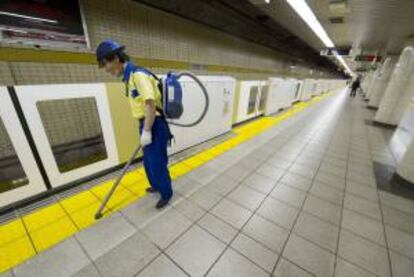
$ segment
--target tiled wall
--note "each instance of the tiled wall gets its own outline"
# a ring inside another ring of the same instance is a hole
[[[130,55],[135,57],[144,58],[174,60],[202,64],[211,64],[274,70],[282,74],[289,74],[286,58],[280,54],[262,46],[239,39],[235,37],[210,28],[161,11],[153,9],[130,0],[80,0],[83,10],[92,49],[94,49],[101,40],[109,38],[115,39],[126,46]],[[115,80],[103,72],[98,70],[95,65],[61,64],[43,63],[11,62],[9,63],[0,63],[0,84],[31,84],[112,81]],[[243,73],[230,75],[241,78],[267,78],[264,74],[255,75]],[[310,66],[296,65],[295,72],[301,74],[309,74]],[[207,75],[207,72],[200,72]]]

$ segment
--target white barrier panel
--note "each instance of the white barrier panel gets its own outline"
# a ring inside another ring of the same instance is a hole
[[[15,86],[15,89],[34,140],[52,186],[57,187],[115,166],[119,164],[118,155],[108,101],[104,84],[57,84],[54,85]]]
[[[301,92],[301,99],[299,100],[305,101],[310,100],[314,92],[315,86],[315,80],[311,79],[305,79],[303,82]]]
[[[268,89],[264,87],[266,86],[266,81],[239,81],[239,100],[237,104],[237,111],[235,123],[239,123],[259,116],[264,114],[264,110],[266,105],[267,99],[267,95]]]
[[[265,114],[267,115],[275,113],[281,109],[285,109],[291,106],[293,102],[300,100],[300,82],[294,79],[270,78],[268,82],[269,89],[267,102]]]
[[[187,128],[171,125],[171,130],[175,137],[175,141],[169,151],[171,154],[195,145],[227,132],[231,130],[232,123],[233,103],[236,80],[232,78],[224,76],[197,76],[206,87],[209,97],[209,108],[205,117],[201,123],[193,127]],[[176,122],[183,123],[189,123],[194,121],[201,113],[205,104],[205,99],[198,85],[191,79],[184,77],[180,80],[183,90],[183,98],[184,112],[182,117]]]
[[[46,188],[27,140],[8,92],[5,87],[0,87],[0,140],[1,144],[0,161],[0,182],[1,186],[0,197],[0,208],[7,205],[44,191]]]

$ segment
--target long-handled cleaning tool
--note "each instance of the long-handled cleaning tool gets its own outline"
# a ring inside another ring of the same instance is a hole
[[[95,215],[95,219],[97,220],[101,218],[103,216],[102,212],[104,209],[107,203],[116,189],[120,183],[122,179],[128,170],[128,169],[140,150],[141,150],[141,145],[139,142],[132,155],[122,170],[111,189],[106,196]]]

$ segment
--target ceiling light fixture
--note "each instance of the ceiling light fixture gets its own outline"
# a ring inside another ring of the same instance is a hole
[[[53,20],[36,17],[30,16],[14,13],[7,12],[1,11],[0,10],[0,15],[3,15],[8,16],[21,18],[31,20],[44,22],[48,23],[57,24],[58,22],[57,20]]]
[[[329,37],[325,30],[318,20],[313,12],[305,0],[285,0],[305,22],[311,29],[319,38],[327,48],[335,48],[333,41]],[[334,55],[336,59],[340,62],[348,73],[352,75],[354,74],[347,64],[343,58],[334,51]]]

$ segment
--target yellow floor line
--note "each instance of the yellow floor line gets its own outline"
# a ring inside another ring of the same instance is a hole
[[[5,271],[21,263],[39,253],[53,246],[81,230],[95,224],[94,215],[99,205],[114,182],[111,180],[95,186],[90,189],[61,200],[57,203],[44,207],[7,223],[0,225],[0,273]],[[232,129],[236,136],[170,166],[170,172],[173,179],[180,177],[242,143],[272,127],[282,121],[298,113],[307,107],[317,103],[329,95],[315,97],[307,102],[299,102],[284,113],[273,116],[266,116]],[[104,217],[121,209],[145,195],[145,189],[149,186],[144,169],[140,167],[124,177],[120,186],[108,203],[107,208],[104,212]]]

